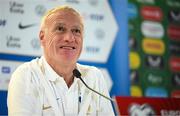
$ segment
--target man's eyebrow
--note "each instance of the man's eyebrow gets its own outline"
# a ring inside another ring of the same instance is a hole
[[[80,26],[76,25],[78,26],[73,26],[73,28],[83,29],[82,28],[82,26]]]
[[[56,22],[55,25],[64,26],[65,24],[61,22]]]

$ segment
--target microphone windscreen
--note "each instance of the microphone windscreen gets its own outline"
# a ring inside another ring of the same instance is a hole
[[[81,77],[81,73],[76,69],[73,70],[73,75],[78,78]]]

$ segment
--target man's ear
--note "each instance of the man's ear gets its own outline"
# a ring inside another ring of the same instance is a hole
[[[39,33],[39,37],[41,45],[44,46],[45,42],[44,34],[45,34],[43,30],[42,29]]]

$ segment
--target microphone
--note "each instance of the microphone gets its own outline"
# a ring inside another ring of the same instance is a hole
[[[114,102],[114,99],[110,98],[106,96],[101,93],[100,93],[97,91],[89,87],[84,81],[81,77],[81,73],[76,69],[73,70],[73,75],[77,78],[79,78],[86,87],[97,94],[109,100]]]

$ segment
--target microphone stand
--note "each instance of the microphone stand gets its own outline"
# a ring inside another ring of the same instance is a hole
[[[96,91],[88,86],[81,77],[81,73],[76,69],[73,70],[73,75],[81,80],[84,85],[89,89],[99,95],[113,102],[114,102],[114,99],[108,97]]]

